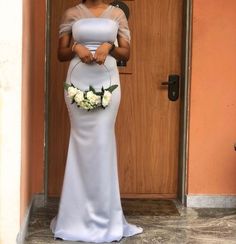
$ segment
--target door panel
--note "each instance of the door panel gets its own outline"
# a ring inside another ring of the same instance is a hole
[[[180,99],[174,102],[169,100],[167,87],[160,84],[168,79],[169,74],[180,74],[181,68],[181,53],[182,19],[183,0],[130,0],[125,2],[130,7],[131,13],[129,24],[131,32],[131,58],[128,62],[127,67],[119,67],[121,82],[121,101],[116,123],[116,133],[120,189],[121,197],[173,198],[177,196],[178,168]],[[69,134],[69,122],[68,115],[64,101],[62,84],[65,78],[69,62],[61,64],[57,59],[56,51],[58,40],[58,27],[61,15],[65,9],[78,3],[78,1],[66,0],[51,0],[51,48],[49,92],[49,142],[48,146],[49,160],[49,195],[59,195],[61,190],[68,146]]]

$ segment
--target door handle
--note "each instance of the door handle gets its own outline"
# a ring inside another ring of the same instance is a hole
[[[168,86],[168,96],[169,100],[174,101],[176,101],[178,99],[179,95],[179,86],[180,76],[175,74],[171,74],[173,75],[169,75],[168,81],[161,82],[161,85],[166,86]]]

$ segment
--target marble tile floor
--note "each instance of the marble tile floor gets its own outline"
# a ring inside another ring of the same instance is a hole
[[[160,200],[147,200],[139,199],[135,200],[131,199],[122,199],[122,205],[127,221],[141,226],[145,229],[143,233],[130,237],[124,238],[119,242],[115,241],[111,243],[134,244],[157,244],[161,243],[172,244],[196,244],[200,243],[205,244],[236,244],[236,208],[232,209],[217,208],[187,208],[183,206],[176,200]],[[53,243],[62,244],[66,243],[70,244],[75,243],[87,243],[85,242],[75,242],[59,240],[60,239],[54,240],[51,232],[49,228],[49,224],[52,217],[56,214],[59,200],[58,198],[49,198],[49,200],[45,207],[33,209],[31,215],[28,234],[24,244],[46,244]]]

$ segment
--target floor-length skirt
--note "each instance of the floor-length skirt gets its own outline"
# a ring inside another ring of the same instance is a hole
[[[87,89],[88,85],[92,85],[97,90],[102,87],[106,88],[111,84],[118,84],[118,88],[115,89],[112,94],[111,102],[105,109],[99,108],[89,111],[77,107],[76,103],[72,103],[64,89],[64,96],[70,120],[70,134],[68,151],[63,183],[59,205],[58,214],[51,220],[50,227],[54,234],[54,238],[58,237],[64,240],[92,242],[110,242],[115,240],[119,241],[123,237],[128,237],[143,232],[143,228],[127,222],[123,213],[120,197],[117,164],[116,137],[115,136],[115,123],[121,97],[120,80],[115,58],[108,55],[105,62],[105,66],[96,64],[83,64],[77,55],[71,60],[68,71],[66,80],[67,84],[71,82],[76,86],[83,90]]]

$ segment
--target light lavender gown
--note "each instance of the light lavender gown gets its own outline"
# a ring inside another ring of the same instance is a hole
[[[105,62],[105,66],[94,63],[90,64],[78,63],[80,60],[77,55],[71,60],[66,79],[67,84],[71,82],[78,87],[87,90],[89,83],[99,90],[102,86],[106,87],[112,84],[118,84],[118,88],[113,91],[111,102],[105,110],[98,108],[92,111],[87,111],[77,107],[75,103],[71,105],[71,99],[67,97],[67,93],[64,89],[64,97],[68,111],[71,126],[69,144],[63,184],[59,205],[58,214],[51,220],[50,228],[54,234],[54,238],[58,237],[64,240],[92,242],[106,242],[119,241],[122,237],[126,237],[142,233],[144,228],[127,222],[123,213],[120,198],[117,164],[116,139],[115,136],[115,123],[121,97],[120,80],[115,58],[108,55]],[[83,4],[79,4],[71,8],[67,9],[62,19],[59,32],[59,36],[72,32],[74,40],[82,43],[90,49],[93,53],[100,44],[106,41],[116,41],[117,34],[129,41],[130,37],[127,20],[122,10],[110,5],[99,17],[93,16],[92,12]]]

